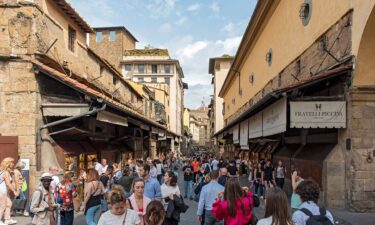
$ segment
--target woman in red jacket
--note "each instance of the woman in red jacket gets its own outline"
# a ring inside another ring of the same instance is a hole
[[[243,225],[247,224],[251,221],[252,217],[253,196],[251,192],[248,192],[241,188],[238,179],[234,178],[229,178],[226,183],[224,193],[219,193],[216,201],[213,205],[212,212],[216,219],[220,220],[224,219],[226,225]]]

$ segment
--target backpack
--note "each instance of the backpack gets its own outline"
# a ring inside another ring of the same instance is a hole
[[[211,172],[211,169],[209,164],[207,163],[206,162],[205,169],[204,173],[206,174]]]
[[[304,208],[300,209],[300,211],[301,211],[309,217],[306,222],[306,225],[334,225],[328,218],[326,215],[326,210],[323,208],[319,208],[320,214],[321,215],[313,215],[308,209]]]

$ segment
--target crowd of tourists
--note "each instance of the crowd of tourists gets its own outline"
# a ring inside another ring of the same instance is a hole
[[[287,172],[280,160],[274,168],[270,160],[262,160],[255,165],[240,159],[227,160],[204,156],[190,159],[179,160],[162,156],[156,159],[138,160],[129,160],[124,164],[108,163],[105,158],[100,161],[93,159],[90,166],[87,170],[83,169],[77,175],[75,164],[69,165],[69,170],[63,174],[61,180],[58,175],[58,167],[50,167],[48,172],[41,174],[40,185],[30,196],[30,200],[26,199],[27,182],[23,173],[24,164],[11,158],[4,158],[0,166],[0,224],[17,224],[15,220],[11,218],[11,212],[31,216],[32,224],[43,225],[73,225],[75,212],[83,212],[87,225],[175,225],[179,224],[181,213],[185,213],[189,207],[185,202],[187,198],[198,202],[197,217],[196,224],[217,225],[295,225],[318,224],[334,224],[332,214],[317,205],[320,191],[318,186],[313,180],[303,179],[297,169],[291,173],[291,177],[293,193],[290,200],[283,189]],[[258,220],[254,213],[254,208],[260,205],[265,198],[265,217]],[[239,180],[239,176],[247,176],[250,185],[241,186]],[[183,179],[183,190],[180,190],[177,183],[180,172]]]

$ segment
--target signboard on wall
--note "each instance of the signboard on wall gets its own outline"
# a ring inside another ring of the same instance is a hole
[[[260,137],[261,137],[263,132],[262,131],[263,127],[262,126],[262,112],[260,112],[256,114],[249,119],[249,139]]]
[[[346,101],[312,101],[310,102],[290,102],[290,127],[293,128],[346,128]]]
[[[280,133],[286,131],[287,123],[287,99],[284,97],[263,110],[263,136],[267,136]]]

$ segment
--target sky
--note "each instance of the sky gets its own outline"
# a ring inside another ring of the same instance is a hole
[[[256,4],[256,0],[70,0],[70,2],[78,12],[92,27],[109,26],[124,26],[138,39],[137,48],[143,48],[148,45],[157,48],[167,48],[172,58],[179,60],[185,75],[184,82],[188,83],[189,89],[185,91],[185,107],[194,109],[199,107],[204,97],[207,106],[214,91],[211,85],[212,76],[208,72],[209,58],[221,56],[227,54],[234,56],[236,52]]]

